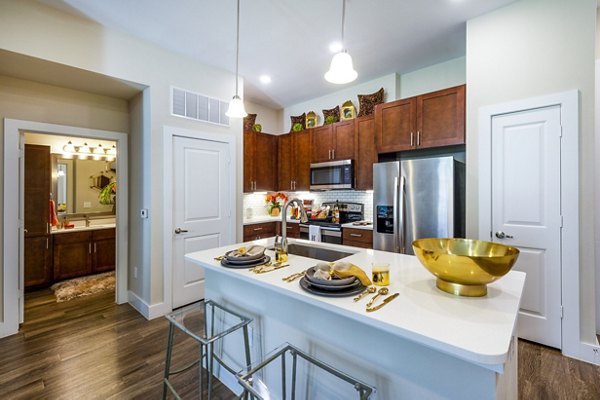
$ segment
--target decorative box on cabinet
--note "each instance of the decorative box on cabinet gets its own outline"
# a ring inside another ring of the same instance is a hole
[[[308,130],[294,132],[278,136],[278,190],[287,191],[308,191],[310,184],[310,156],[311,136]]]
[[[375,106],[375,122],[377,150],[381,153],[464,144],[465,140],[465,85],[429,93],[414,97],[381,104]]]

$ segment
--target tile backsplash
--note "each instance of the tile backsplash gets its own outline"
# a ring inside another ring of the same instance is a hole
[[[290,198],[297,197],[301,199],[312,199],[314,204],[319,205],[325,202],[333,202],[337,200],[347,202],[364,203],[364,209],[365,219],[372,221],[373,215],[373,195],[372,191],[334,190],[335,191],[312,192],[285,192]],[[265,194],[244,194],[243,203],[243,209],[244,217],[246,218],[248,209],[252,209],[251,213],[255,217],[267,215],[265,198]]]

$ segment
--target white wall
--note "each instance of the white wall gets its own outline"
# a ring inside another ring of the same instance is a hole
[[[248,113],[257,114],[256,123],[262,125],[262,132],[274,134],[278,134],[283,132],[282,119],[283,109],[274,109],[255,103],[244,100],[245,109]]]
[[[406,98],[450,87],[461,85],[466,82],[466,57],[460,57],[444,62],[440,63],[401,75],[400,78],[400,90],[398,98]]]
[[[289,132],[291,127],[290,116],[296,116],[313,110],[318,116],[318,126],[323,125],[323,117],[322,110],[334,108],[336,106],[341,106],[346,100],[351,100],[358,111],[359,107],[357,94],[371,94],[383,87],[385,92],[384,97],[385,102],[397,99],[397,82],[399,78],[397,74],[390,74],[367,82],[343,88],[330,94],[303,102],[284,108],[282,119],[283,132]]]
[[[141,97],[136,97],[130,105],[133,118],[120,131],[128,131],[131,122],[132,134],[130,169],[131,194],[130,209],[130,278],[132,266],[138,266],[138,282],[130,282],[130,289],[149,304],[163,303],[163,240],[170,240],[170,235],[165,236],[163,230],[164,215],[163,208],[162,174],[163,168],[162,134],[164,125],[211,133],[227,133],[236,135],[237,158],[242,159],[242,120],[233,120],[229,128],[182,119],[170,115],[169,106],[171,85],[228,101],[235,89],[235,79],[233,74],[200,64],[184,57],[169,52],[120,32],[109,30],[88,20],[58,11],[32,0],[0,1],[0,49],[30,56],[136,83],[147,87]],[[241,222],[242,163],[239,163],[237,185],[238,189],[236,217]],[[138,217],[141,206],[150,209],[149,220],[142,220]],[[33,115],[24,115],[22,119],[37,119]],[[103,129],[103,125],[92,127]]]
[[[565,1],[561,0],[521,0],[490,13],[474,19],[467,23],[467,167],[467,236],[476,236],[478,220],[478,181],[486,178],[478,176],[478,109],[483,106],[574,89],[580,90],[580,163],[578,167],[580,172],[580,246],[581,336],[583,341],[592,342],[595,329],[594,246],[594,209],[588,205],[594,203],[595,138],[594,128],[594,55],[596,20],[596,0]]]

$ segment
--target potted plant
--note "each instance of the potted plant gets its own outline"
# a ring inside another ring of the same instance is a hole
[[[281,211],[282,206],[287,202],[288,198],[285,194],[286,193],[279,192],[275,193],[266,195],[265,200],[268,214],[272,216],[279,216]]]
[[[102,188],[99,194],[99,203],[105,205],[113,205],[113,212],[116,204],[116,192],[117,190],[116,181],[112,181]]]

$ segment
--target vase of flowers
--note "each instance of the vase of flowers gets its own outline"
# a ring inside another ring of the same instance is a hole
[[[288,198],[284,193],[280,192],[271,194],[267,194],[265,198],[266,206],[268,214],[272,216],[279,216],[283,205],[287,202]]]

